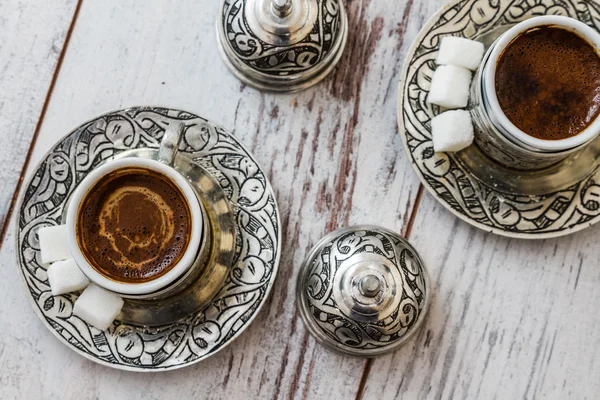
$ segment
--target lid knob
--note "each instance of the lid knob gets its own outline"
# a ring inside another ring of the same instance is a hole
[[[329,348],[347,355],[369,357],[380,355],[396,349],[418,329],[425,317],[429,296],[428,279],[424,264],[413,247],[397,233],[376,226],[359,226],[344,229],[331,233],[319,241],[311,251],[301,267],[297,288],[297,298],[301,316],[311,334],[322,344]]]
[[[361,279],[359,283],[359,289],[362,295],[367,297],[372,298],[376,297],[381,292],[383,287],[382,283],[377,276],[373,275],[369,275]]]
[[[292,0],[273,0],[272,3],[272,10],[276,16],[280,18],[284,18],[291,14],[293,2]]]

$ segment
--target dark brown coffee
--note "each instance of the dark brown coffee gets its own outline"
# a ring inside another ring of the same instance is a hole
[[[186,251],[191,231],[191,213],[186,198],[179,188],[166,176],[151,170],[133,167],[119,170],[106,175],[89,190],[80,206],[78,223],[76,232],[78,242],[83,254],[92,267],[107,278],[124,283],[143,283],[157,278],[168,272],[181,258]]]
[[[501,108],[511,122],[528,135],[545,140],[559,140],[577,135],[590,125],[600,113],[600,58],[594,47],[577,34],[557,27],[546,26],[533,29],[522,34],[510,43],[499,58],[495,75],[495,88]]]

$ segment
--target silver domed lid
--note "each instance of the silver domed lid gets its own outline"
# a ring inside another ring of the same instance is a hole
[[[323,345],[333,350],[350,356],[373,357],[393,351],[409,338],[422,324],[428,307],[430,286],[426,269],[415,249],[400,235],[384,228],[373,226],[357,226],[339,230],[325,236],[311,251],[302,265],[297,285],[297,300],[301,316],[311,334]]]
[[[290,92],[304,89],[317,83],[330,73],[339,60],[347,40],[347,17],[342,0],[222,0],[217,26],[217,35],[222,56],[230,70],[242,81],[259,89],[281,92]]]

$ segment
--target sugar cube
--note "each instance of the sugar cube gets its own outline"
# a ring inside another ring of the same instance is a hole
[[[53,296],[55,296],[81,290],[88,286],[89,282],[88,278],[82,272],[73,259],[68,259],[63,261],[59,261],[51,264],[47,271],[47,274]]]
[[[77,316],[86,322],[100,330],[105,330],[109,327],[120,312],[124,303],[123,299],[116,294],[101,288],[91,283],[83,292],[75,302],[73,310],[73,314]]]
[[[474,136],[474,132],[471,117],[469,112],[465,110],[454,110],[444,112],[433,118],[431,122],[434,152],[455,152],[463,149],[469,146],[473,142]]]
[[[469,91],[471,80],[471,72],[464,68],[451,65],[439,66],[434,73],[431,83],[430,90],[427,100],[428,103],[436,104],[448,108],[462,108],[467,106],[469,95]]]
[[[44,227],[38,230],[38,235],[41,253],[41,259],[44,264],[67,259],[71,257],[67,242],[67,228],[63,225],[58,226]]]
[[[480,42],[459,37],[446,36],[442,39],[436,62],[439,65],[453,65],[465,68],[471,70],[476,70],[480,64],[484,54],[484,45]]]

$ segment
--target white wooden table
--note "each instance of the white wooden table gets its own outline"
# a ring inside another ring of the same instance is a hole
[[[0,215],[1,238],[0,261],[0,399],[37,399],[321,398],[328,399],[434,398],[511,399],[521,398],[596,399],[600,397],[600,273],[597,226],[569,237],[535,242],[505,239],[475,229],[451,215],[424,190],[406,159],[396,127],[396,86],[406,51],[423,23],[443,4],[442,0],[413,1],[347,0],[350,26],[349,44],[336,73],[317,86],[296,95],[265,94],[242,85],[228,71],[219,58],[214,30],[218,0],[1,0],[0,5]],[[190,110],[229,128],[251,149],[265,169],[276,192],[284,226],[280,272],[268,303],[250,328],[232,345],[208,360],[183,370],[152,375],[118,371],[94,364],[64,347],[39,321],[28,302],[15,268],[14,229],[15,200],[23,180],[51,144],[86,119],[110,110],[135,105],[161,105]],[[347,358],[325,352],[307,333],[296,310],[294,294],[296,274],[309,248],[325,233],[339,227],[360,223],[379,224],[407,235],[429,266],[434,292],[429,316],[421,333],[394,354],[370,361]]]

